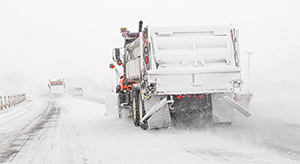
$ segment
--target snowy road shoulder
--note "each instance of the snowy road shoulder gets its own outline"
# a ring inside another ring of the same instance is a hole
[[[6,113],[0,116],[2,118],[0,124],[1,131],[0,154],[0,162],[4,162],[11,159],[20,152],[25,143],[30,139],[32,135],[35,131],[34,129],[42,129],[40,126],[42,121],[45,121],[45,117],[52,108],[50,102],[46,103],[40,100],[31,100],[26,102],[17,108],[13,108]]]

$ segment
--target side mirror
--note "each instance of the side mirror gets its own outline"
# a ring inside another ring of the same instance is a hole
[[[121,57],[120,50],[119,48],[115,48],[114,50],[113,48],[113,56],[112,57],[113,61],[115,61],[116,62],[119,67],[120,65],[121,67],[122,63]],[[114,68],[114,64],[113,66],[111,65],[108,67],[113,68]]]
[[[118,48],[115,49],[115,55],[114,53],[115,57],[115,60],[118,61],[120,60],[120,49]]]
[[[115,69],[115,66],[112,62],[109,66],[109,68],[113,69],[114,67]]]

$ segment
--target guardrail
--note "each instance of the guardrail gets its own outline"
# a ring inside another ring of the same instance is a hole
[[[6,109],[7,108],[12,107],[22,102],[26,99],[26,94],[20,94],[16,95],[2,96],[0,96],[0,110]]]

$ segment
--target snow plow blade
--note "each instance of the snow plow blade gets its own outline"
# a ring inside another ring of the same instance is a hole
[[[245,108],[233,100],[227,96],[223,96],[223,100],[229,105],[240,112],[242,114],[246,117],[250,117],[252,114]]]

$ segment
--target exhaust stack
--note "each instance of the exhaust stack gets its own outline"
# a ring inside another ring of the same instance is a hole
[[[143,21],[140,21],[139,24],[139,32],[141,32],[142,31]]]

